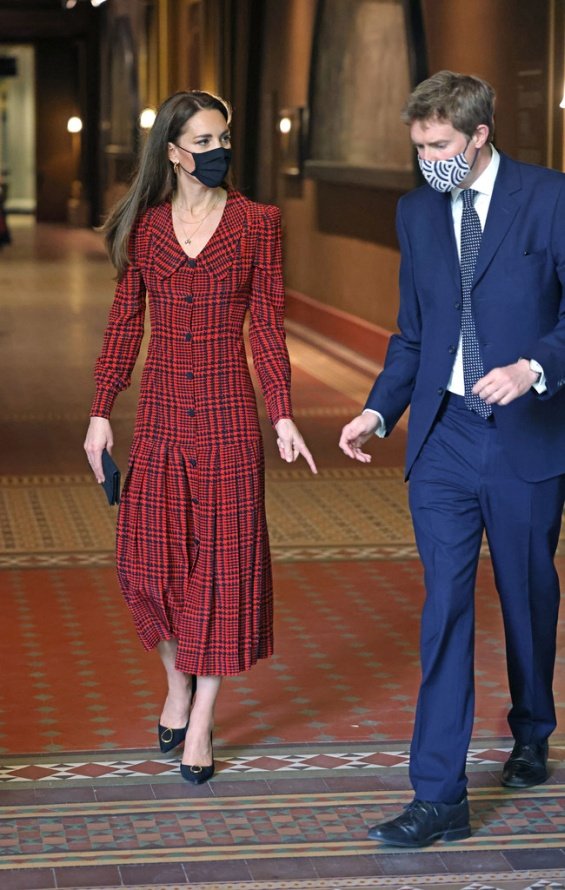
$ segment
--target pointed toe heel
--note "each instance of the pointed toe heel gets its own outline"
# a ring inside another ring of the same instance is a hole
[[[212,750],[212,764],[207,766],[189,765],[180,763],[180,772],[183,779],[195,785],[201,785],[208,781],[213,777],[215,770],[215,764],[213,752],[213,736],[211,732],[210,739]]]
[[[172,751],[184,742],[188,728],[189,722],[188,719],[185,726],[177,729],[164,726],[158,722],[158,740],[161,753],[165,754]],[[191,705],[196,692],[197,680],[196,675],[191,675]]]
[[[203,784],[210,780],[213,776],[215,771],[215,764],[214,762],[209,766],[201,766],[180,764],[180,770],[182,778],[192,784],[197,785]]]
[[[170,752],[180,745],[185,739],[188,727],[188,721],[186,726],[182,728],[176,729],[164,726],[159,723],[158,726],[158,735],[160,751],[164,754]]]

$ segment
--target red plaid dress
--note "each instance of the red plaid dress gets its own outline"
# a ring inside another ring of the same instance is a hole
[[[243,335],[244,318],[249,310],[251,351],[271,423],[292,415],[290,396],[290,369],[284,331],[284,293],[281,263],[280,213],[277,208],[252,202],[230,190],[220,225],[195,260],[186,256],[174,233],[169,202],[146,210],[130,237],[131,264],[118,284],[95,373],[97,390],[90,414],[108,418],[117,394],[128,386],[143,336],[147,293],[152,333],[144,366],[133,443],[118,516],[117,565],[120,583],[144,647],[151,650],[162,639],[178,639],[177,669],[196,675],[232,675],[248,669],[259,659],[272,654],[272,580],[264,501],[264,460],[254,392],[248,368]]]

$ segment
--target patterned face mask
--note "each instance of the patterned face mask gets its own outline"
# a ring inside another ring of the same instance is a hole
[[[430,186],[437,191],[445,193],[459,186],[471,171],[478,156],[478,148],[476,151],[475,158],[470,166],[464,154],[470,142],[470,138],[463,151],[455,156],[440,160],[429,161],[418,157],[418,161],[422,174]]]

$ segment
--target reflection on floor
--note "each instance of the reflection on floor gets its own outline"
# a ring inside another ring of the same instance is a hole
[[[196,790],[180,780],[177,760],[160,757],[152,746],[164,686],[154,657],[141,651],[119,593],[111,560],[115,515],[88,474],[81,446],[91,390],[91,372],[114,283],[97,236],[89,232],[30,224],[14,219],[14,244],[0,255],[3,406],[0,434],[0,583],[3,620],[0,699],[0,888],[192,888],[211,890],[360,890],[364,888],[479,890],[565,889],[565,674],[562,653],[555,676],[560,726],[552,741],[552,776],[546,785],[522,794],[502,789],[497,776],[511,744],[505,717],[508,706],[501,623],[488,559],[481,562],[477,592],[477,716],[469,766],[474,833],[468,841],[400,852],[367,841],[366,826],[395,812],[410,799],[406,765],[418,676],[417,641],[422,582],[408,515],[401,467],[405,433],[374,444],[371,467],[354,467],[335,448],[340,426],[357,411],[376,370],[369,362],[289,324],[297,420],[322,469],[319,478],[279,462],[271,431],[264,425],[268,465],[267,493],[277,595],[276,657],[225,683],[217,717],[218,777]],[[113,421],[118,463],[126,464],[136,397],[135,385],[118,403]],[[565,556],[558,557],[560,573],[565,575]]]

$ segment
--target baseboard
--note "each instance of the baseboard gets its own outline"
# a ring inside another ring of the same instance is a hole
[[[362,354],[382,367],[391,334],[390,331],[343,311],[322,303],[306,295],[291,289],[286,289],[286,313],[288,318],[340,343],[345,346]]]

